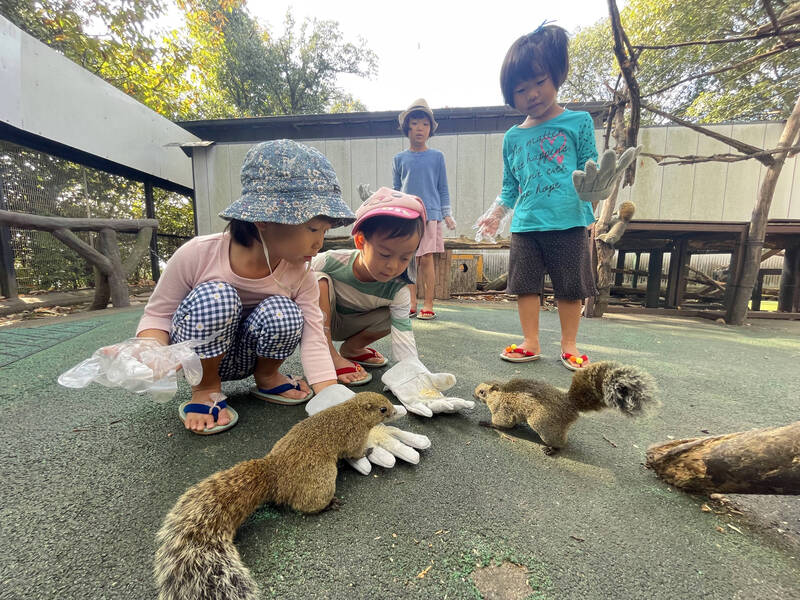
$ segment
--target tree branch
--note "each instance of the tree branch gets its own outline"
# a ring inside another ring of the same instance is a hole
[[[710,130],[698,125],[691,123],[671,114],[661,110],[647,103],[642,103],[642,107],[649,111],[664,117],[676,123],[698,132],[729,145],[743,153],[750,155],[755,155],[763,152],[763,149],[747,144],[738,140]],[[767,166],[774,164],[774,160],[772,156],[768,154],[757,158],[763,164]]]
[[[705,76],[714,75],[744,66],[753,62],[756,62],[787,50],[792,47],[800,46],[800,42],[793,42],[788,45],[779,45],[771,50],[751,57],[739,63],[725,67],[708,71],[687,77],[653,92],[644,95],[643,98],[654,96],[669,90],[682,84]]]
[[[631,110],[630,123],[627,129],[625,143],[626,147],[635,147],[637,140],[640,122],[641,110],[640,106],[641,96],[638,83],[634,74],[636,56],[627,56],[623,45],[627,46],[630,51],[630,43],[622,27],[620,16],[615,0],[608,0],[609,11],[614,41],[614,52],[621,70],[630,98]],[[635,160],[625,175],[625,184],[633,185],[633,179]]]
[[[792,29],[794,30],[772,31],[744,36],[716,39],[698,40],[674,43],[675,44],[655,45],[634,45],[633,48],[639,50],[651,49],[658,50],[663,50],[689,46],[698,45],[711,45],[760,39],[785,35],[800,34],[800,29]]]
[[[706,162],[722,162],[731,163],[774,154],[785,152],[788,148],[774,148],[776,149],[764,150],[756,153],[745,155],[726,153],[707,156],[663,154],[662,155],[642,152],[639,156],[652,158],[661,166],[684,164],[692,164]],[[800,151],[800,145],[788,147],[789,151],[795,152]],[[666,158],[671,158],[680,159],[675,161],[663,162]]]

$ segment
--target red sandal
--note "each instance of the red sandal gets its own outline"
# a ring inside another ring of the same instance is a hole
[[[356,356],[347,356],[341,355],[346,359],[367,367],[382,367],[388,363],[388,358],[384,357],[380,357],[378,352],[374,348],[366,347],[367,352],[366,352]],[[383,362],[368,362],[366,361],[371,358],[382,358]]]
[[[561,357],[561,361],[564,366],[570,370],[575,371],[583,369],[590,361],[586,355],[579,356],[562,352]]]
[[[341,382],[343,385],[350,386],[358,386],[363,385],[369,383],[372,379],[372,374],[366,372],[366,377],[362,379],[347,383]],[[341,375],[353,373],[357,373],[358,371],[357,367],[355,365],[347,367],[336,369],[336,373],[337,377]]]
[[[501,359],[511,362],[519,363],[524,362],[529,362],[537,360],[542,357],[541,353],[538,354],[517,346],[513,344],[505,348],[504,352],[500,354]],[[508,353],[518,353],[524,355],[520,357],[508,357]]]
[[[417,319],[422,320],[428,320],[435,319],[436,315],[434,311],[424,309],[419,311],[417,315]]]

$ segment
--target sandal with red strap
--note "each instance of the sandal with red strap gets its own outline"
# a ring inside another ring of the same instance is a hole
[[[585,354],[580,356],[569,353],[562,352],[561,357],[561,363],[568,369],[574,371],[580,370],[586,367],[590,361]]]
[[[346,356],[342,355],[343,358],[366,367],[382,367],[388,363],[388,358],[382,356],[373,348],[367,347],[365,352],[356,356]],[[383,362],[367,362],[371,358],[381,358]]]
[[[504,352],[500,354],[501,359],[511,362],[519,363],[524,362],[529,362],[537,360],[542,357],[541,353],[535,353],[520,347],[519,348],[515,343],[505,348]],[[523,355],[520,357],[509,357],[508,353],[517,353]]]
[[[358,386],[363,385],[369,383],[372,379],[372,374],[365,371],[366,376],[362,379],[347,383],[343,382],[338,382],[346,386]],[[354,363],[352,366],[344,367],[336,369],[336,373],[337,377],[345,374],[358,373],[359,371],[356,365]]]

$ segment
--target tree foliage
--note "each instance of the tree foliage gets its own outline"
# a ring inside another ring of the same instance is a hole
[[[771,57],[730,71],[693,80],[652,96],[650,94],[690,76],[734,64],[774,47],[777,37],[731,43],[695,45],[663,50],[643,49],[638,61],[637,79],[644,99],[668,112],[702,123],[736,120],[786,119],[791,112],[800,80],[800,48],[794,48]],[[719,0],[710,5],[706,0],[630,0],[621,12],[621,20],[632,45],[668,45],[678,42],[717,39],[740,36],[770,22],[761,2],[742,0]],[[561,97],[568,101],[610,100],[619,72],[613,55],[611,29],[607,18],[593,26],[580,31],[573,38],[570,49],[571,73],[561,91]],[[780,14],[791,3],[781,0],[771,0],[775,13]],[[653,116],[645,112],[642,118],[654,122]]]
[[[273,36],[268,29],[260,26],[249,14],[243,2],[234,0],[225,5],[213,0],[184,0],[181,5],[185,11],[192,37],[202,51],[194,62],[203,68],[205,90],[203,96],[197,98],[196,114],[200,117],[242,117],[363,110],[364,106],[337,85],[337,78],[341,73],[367,77],[375,73],[377,57],[361,40],[357,43],[347,42],[335,21],[307,19],[298,25],[290,11],[286,14],[283,34],[279,37]]]
[[[17,26],[85,68],[168,118],[180,115],[180,101],[189,85],[185,75],[192,45],[176,31],[168,31],[156,26],[157,19],[165,15],[165,6],[162,0],[42,0],[34,2],[29,0],[0,0],[0,12]]]

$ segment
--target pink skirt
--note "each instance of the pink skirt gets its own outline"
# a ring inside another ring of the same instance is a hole
[[[432,253],[444,253],[443,229],[441,221],[427,221],[424,232],[417,251],[416,256],[421,256]]]

